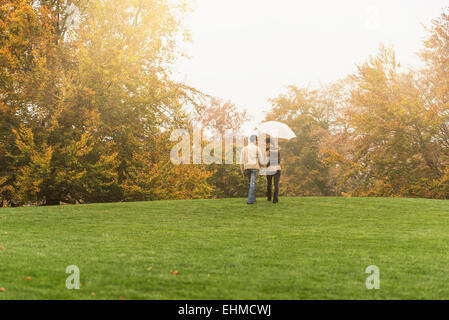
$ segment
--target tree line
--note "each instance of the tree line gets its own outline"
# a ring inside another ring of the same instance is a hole
[[[46,204],[160,200],[245,196],[246,188],[237,165],[173,165],[169,159],[171,147],[177,142],[170,141],[170,131],[180,128],[192,130],[199,125],[209,132],[211,138],[239,130],[247,117],[231,103],[215,99],[187,85],[171,80],[171,65],[183,54],[180,43],[191,40],[182,22],[190,8],[186,3],[167,0],[0,0],[0,202],[2,206]],[[292,127],[299,138],[281,144],[283,160],[282,194],[288,196],[304,195],[393,196],[422,197],[446,199],[449,195],[449,10],[444,10],[441,16],[433,21],[420,55],[426,66],[420,70],[404,70],[396,60],[393,48],[381,47],[379,53],[357,68],[357,72],[338,82],[316,89],[290,87],[288,92],[272,99],[272,108],[266,119],[283,121]]]
[[[424,66],[419,69],[403,68],[397,60],[393,48],[381,45],[378,54],[369,58],[366,62],[358,66],[355,73],[342,80],[315,90],[291,86],[287,92],[272,100],[273,108],[267,118],[286,122],[296,131],[298,138],[294,141],[284,144],[285,167],[283,185],[285,195],[300,195],[402,197],[417,197],[441,199],[449,199],[449,7],[427,28],[427,37],[419,54]]]

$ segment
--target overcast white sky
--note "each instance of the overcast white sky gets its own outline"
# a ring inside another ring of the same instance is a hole
[[[415,54],[420,48],[425,33],[421,24],[429,25],[432,19],[441,14],[442,8],[449,5],[449,0],[379,0],[373,1],[353,0],[196,0],[196,11],[188,17],[186,24],[193,34],[193,43],[186,48],[192,59],[180,61],[176,68],[176,77],[205,92],[234,103],[242,110],[246,109],[258,122],[264,119],[263,111],[269,109],[270,105],[267,100],[285,91],[285,87],[290,84],[315,86],[342,78],[355,70],[355,64],[365,61],[369,56],[376,53],[381,42],[394,45],[398,58],[402,65],[417,65],[419,61]]]

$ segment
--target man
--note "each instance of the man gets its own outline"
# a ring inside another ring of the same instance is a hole
[[[265,152],[260,149],[257,145],[257,135],[252,135],[249,139],[249,144],[242,149],[240,159],[240,166],[243,176],[248,178],[249,184],[249,188],[247,204],[251,205],[255,203],[256,199],[255,194],[256,183],[260,168],[268,163],[265,159]]]

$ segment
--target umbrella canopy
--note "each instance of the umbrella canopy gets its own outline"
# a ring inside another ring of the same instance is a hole
[[[263,133],[267,134],[272,137],[275,138],[290,140],[296,137],[296,135],[291,128],[287,125],[283,123],[276,121],[268,121],[270,122],[261,123],[263,124],[259,125],[258,130]]]

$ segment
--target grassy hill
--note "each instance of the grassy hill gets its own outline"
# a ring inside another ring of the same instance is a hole
[[[178,201],[70,206],[0,209],[0,289],[0,299],[144,299],[425,299],[448,299],[449,249],[449,202],[413,199],[284,198],[277,206],[260,199],[255,206],[247,206],[243,199],[200,201]],[[82,289],[70,291],[64,286],[68,275],[64,272],[69,265],[79,266],[81,274]],[[380,267],[381,290],[367,290],[365,270],[370,264]]]

